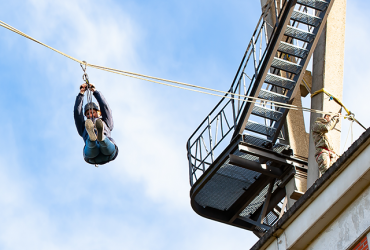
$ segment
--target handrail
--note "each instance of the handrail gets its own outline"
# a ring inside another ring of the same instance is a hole
[[[270,46],[270,42],[276,31],[276,24],[269,36],[268,34],[268,27],[274,27],[267,22],[266,18],[270,10],[275,7],[276,0],[270,0],[260,17],[251,39],[245,52],[236,74],[230,87],[230,93],[226,94],[216,105],[191,135],[187,142],[187,148],[189,165],[190,185],[193,185],[194,180],[198,179],[196,175],[197,171],[201,171],[201,175],[206,169],[204,165],[207,159],[211,156],[211,164],[218,156],[215,151],[219,145],[223,142],[226,137],[229,137],[231,131],[233,131],[238,123],[242,112],[245,106],[245,102],[235,104],[235,101],[225,97],[229,95],[233,97],[233,93],[242,92],[247,96],[255,82],[257,74],[266,56],[266,52]],[[220,122],[221,128],[221,137],[218,137],[219,130],[215,128],[215,138],[219,138],[218,142],[216,141],[212,144],[212,126],[218,127]],[[253,62],[253,70],[251,75],[246,72],[250,69],[250,60],[252,56]],[[207,141],[207,147],[202,146],[201,139]],[[204,156],[201,152],[207,150],[209,146],[209,151]],[[223,126],[226,121],[228,129],[223,130]],[[250,79],[248,88],[247,90],[245,83],[249,81],[246,78]],[[223,115],[225,119],[218,119]],[[203,168],[199,167],[203,165]]]

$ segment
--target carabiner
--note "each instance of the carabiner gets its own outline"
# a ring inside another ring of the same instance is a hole
[[[85,74],[86,72],[87,66],[87,62],[86,61],[82,61],[82,63],[80,63],[80,65],[82,69],[84,72]],[[82,65],[83,62],[85,66]]]
[[[87,74],[85,72],[82,77],[82,78],[86,83],[88,86],[89,88],[89,79]]]
[[[348,120],[351,121],[355,121],[355,113],[354,115],[351,111],[350,114],[348,116]]]
[[[82,77],[82,78],[86,83],[88,86],[89,88],[89,80],[88,76],[86,72],[87,66],[87,62],[85,61],[81,61],[84,63],[84,67],[81,62],[80,65],[82,69],[84,72],[83,76]]]

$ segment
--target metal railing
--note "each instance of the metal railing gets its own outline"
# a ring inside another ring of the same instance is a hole
[[[187,154],[189,165],[189,169],[190,185],[192,186],[221,153],[226,147],[231,139],[231,135],[239,121],[241,113],[246,103],[242,100],[229,99],[236,97],[234,94],[249,96],[251,91],[251,87],[255,84],[256,77],[265,58],[270,42],[279,23],[279,18],[289,0],[285,1],[284,6],[282,5],[282,1],[276,0],[270,0],[262,9],[263,11],[258,22],[233,82],[228,92],[202,122],[188,140],[187,145]],[[272,12],[276,20],[272,20],[273,24],[266,19]]]

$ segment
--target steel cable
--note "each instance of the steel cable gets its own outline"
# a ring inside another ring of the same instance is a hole
[[[72,60],[90,67],[109,72],[126,76],[159,84],[200,93],[215,96],[231,99],[244,102],[248,102],[256,104],[260,104],[257,101],[272,103],[275,107],[288,109],[293,110],[300,110],[308,112],[323,114],[329,113],[334,115],[339,113],[331,112],[326,112],[319,110],[307,108],[285,103],[273,101],[251,96],[247,96],[225,91],[218,90],[186,83],[159,78],[127,71],[120,70],[92,64],[87,63],[83,61],[77,59],[41,42],[22,32],[0,20],[0,26],[1,26],[14,32],[33,41],[50,49]],[[195,89],[200,89],[225,94],[223,95],[197,90]],[[172,84],[183,85],[181,86],[177,86]]]

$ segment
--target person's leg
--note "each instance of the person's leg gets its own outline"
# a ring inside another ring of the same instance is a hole
[[[114,154],[107,156],[108,155],[103,155],[101,152],[98,156],[93,159],[94,161],[94,163],[99,164],[104,164],[108,162],[114,158]]]
[[[330,167],[337,161],[338,157],[336,154],[332,153],[330,153]]]
[[[320,155],[316,159],[319,166],[320,176],[321,177],[327,170],[330,166],[330,157],[327,151],[322,151]]]
[[[89,137],[88,138],[85,143],[84,152],[85,157],[88,158],[95,158],[99,153],[100,152],[99,145],[97,142],[98,141],[91,141]]]
[[[116,148],[114,144],[106,137],[105,136],[104,140],[99,142],[100,146],[100,152],[105,155],[108,156],[115,154]]]
[[[103,141],[105,137],[104,132],[104,123],[101,119],[97,119],[95,122],[95,124],[97,132],[97,140],[99,141]]]
[[[85,122],[85,127],[88,134],[89,138],[91,141],[95,141],[97,140],[97,136],[96,136],[94,128],[94,124],[92,120],[88,119]]]
[[[97,138],[94,130],[94,126],[93,122],[89,119],[88,118],[85,122],[85,127],[88,134],[88,137],[86,141],[85,140],[84,154],[86,158],[90,158],[90,159],[95,157],[99,154],[100,150],[99,151],[99,146],[96,140]]]
[[[110,156],[113,154],[115,154],[116,149],[114,144],[106,137],[104,135],[104,123],[101,119],[97,119],[95,123],[95,124],[97,131],[97,140],[99,141],[100,147],[100,151],[103,155]]]

